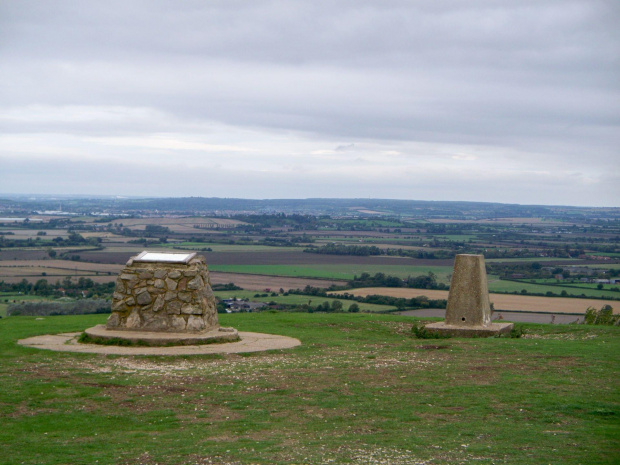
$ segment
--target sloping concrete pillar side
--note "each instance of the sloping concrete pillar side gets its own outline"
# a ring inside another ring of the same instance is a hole
[[[452,280],[450,288],[445,321],[429,324],[424,327],[430,333],[459,337],[487,337],[510,333],[515,324],[511,323],[492,323],[487,279],[483,255],[456,255]]]
[[[491,313],[485,264],[483,255],[476,255],[462,254],[456,256],[446,312],[445,323],[449,325],[460,326],[488,326],[491,322]]]

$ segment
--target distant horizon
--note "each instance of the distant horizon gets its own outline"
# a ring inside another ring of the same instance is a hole
[[[276,197],[272,198],[244,197],[200,196],[195,195],[171,196],[134,195],[112,194],[53,194],[31,193],[16,193],[0,192],[0,200],[4,197],[11,198],[30,197],[40,200],[60,200],[64,198],[83,199],[159,199],[209,199],[224,200],[257,201],[285,201],[289,200],[302,201],[322,200],[365,201],[392,201],[440,203],[462,203],[485,204],[543,207],[593,208],[602,209],[620,209],[620,206],[605,205],[601,206],[591,205],[552,204],[534,203],[523,203],[491,201],[471,200],[439,200],[417,199],[394,198],[380,197]]]

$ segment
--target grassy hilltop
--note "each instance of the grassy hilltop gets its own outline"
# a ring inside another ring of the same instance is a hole
[[[275,464],[304,463],[409,464],[498,463],[521,464],[544,463],[619,463],[620,395],[617,382],[620,353],[620,328],[527,324],[524,338],[419,340],[411,336],[412,317],[360,314],[304,314],[268,313],[220,315],[220,322],[242,330],[281,334],[301,339],[303,346],[291,350],[239,355],[176,357],[127,357],[51,352],[17,346],[15,340],[32,335],[82,330],[105,320],[106,315],[35,318],[13,317],[0,319],[0,401],[2,464],[139,464]]]

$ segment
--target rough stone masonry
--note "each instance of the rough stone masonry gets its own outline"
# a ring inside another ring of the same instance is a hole
[[[106,327],[111,330],[191,332],[209,331],[219,328],[215,299],[211,286],[208,270],[204,257],[193,254],[176,254],[186,256],[182,261],[150,261],[141,259],[149,253],[144,252],[129,260],[117,279],[112,305],[112,313],[107,322]],[[161,258],[164,254],[150,254]]]

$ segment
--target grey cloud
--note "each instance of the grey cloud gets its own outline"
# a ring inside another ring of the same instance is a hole
[[[239,139],[260,131],[262,140],[273,135],[274,152],[282,153],[291,148],[280,144],[283,137],[342,151],[349,140],[356,140],[356,152],[362,144],[376,144],[380,152],[395,146],[419,143],[488,148],[464,175],[474,176],[485,162],[502,157],[515,165],[514,186],[529,186],[524,177],[540,164],[556,164],[603,179],[607,171],[620,170],[618,148],[620,144],[620,72],[620,3],[609,0],[574,0],[380,1],[186,1],[0,2],[0,80],[0,122],[2,134],[96,137],[144,136],[166,133],[208,138],[214,125],[239,129]],[[141,151],[127,148],[124,156],[143,160]],[[355,170],[342,188],[356,189]],[[324,195],[335,195],[339,186],[323,186]],[[417,158],[424,153],[403,151],[403,158]],[[525,189],[514,188],[515,202]],[[540,187],[541,198],[553,196]],[[252,184],[260,190],[260,175]],[[94,118],[79,117],[90,110]]]

